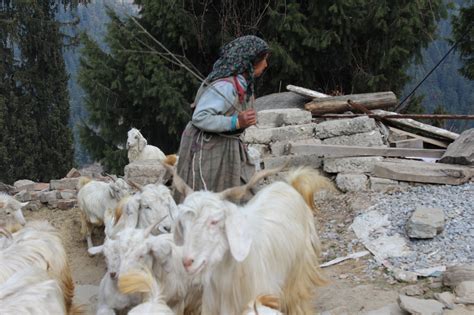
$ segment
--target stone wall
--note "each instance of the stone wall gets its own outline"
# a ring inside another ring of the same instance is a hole
[[[387,146],[386,136],[381,132],[374,119],[366,117],[359,117],[351,119],[335,119],[314,123],[310,112],[305,110],[292,108],[290,109],[276,109],[262,110],[258,112],[258,125],[247,129],[243,136],[244,142],[261,153],[263,168],[274,168],[288,163],[288,167],[305,165],[320,169],[334,178],[339,189],[343,191],[385,190],[398,185],[397,181],[378,178],[370,176],[375,164],[384,159],[380,157],[360,157],[324,158],[317,154],[304,154],[296,155],[288,153],[290,144],[317,144],[362,146],[366,147]]]

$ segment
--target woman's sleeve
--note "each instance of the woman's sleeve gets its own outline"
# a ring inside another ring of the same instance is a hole
[[[233,85],[229,82],[222,81],[215,84],[213,88],[209,88],[203,93],[198,102],[192,118],[193,125],[202,130],[208,132],[216,132],[214,133],[230,131],[235,129],[236,118],[229,116],[224,116],[224,113],[226,113],[234,103],[236,97]],[[215,89],[219,90],[218,94]]]

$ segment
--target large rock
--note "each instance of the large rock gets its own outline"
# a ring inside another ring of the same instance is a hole
[[[330,120],[317,124],[315,131],[316,138],[323,139],[342,136],[353,135],[353,134],[369,132],[377,128],[376,127],[375,121],[373,118],[369,118],[365,116],[355,118],[351,119],[340,119]]]
[[[381,157],[351,157],[349,158],[325,158],[323,162],[324,166],[324,171],[331,173],[368,173],[372,172],[375,165],[375,163],[382,161],[384,159]]]
[[[22,190],[14,196],[18,201],[23,202],[27,202],[32,200],[31,192],[27,190]]]
[[[453,164],[474,165],[474,127],[461,133],[459,137],[452,143],[448,147],[446,151],[438,162],[442,163]]]
[[[399,295],[399,304],[402,309],[414,315],[443,315],[443,304],[435,300],[431,299],[425,300],[423,299],[419,299],[402,295]]]
[[[62,178],[64,179],[55,180],[51,180],[50,183],[50,190],[75,190],[77,189],[77,185],[79,181],[79,178]]]
[[[306,97],[290,92],[284,92],[280,93],[275,93],[260,97],[256,99],[255,103],[255,107],[257,111],[272,109],[276,109],[295,108],[303,109],[306,103],[312,99],[307,97]]]
[[[309,124],[299,125],[279,127],[273,128],[259,128],[254,126],[246,129],[243,136],[243,141],[247,143],[253,143],[268,144],[271,142],[292,140],[292,141],[313,138],[314,128],[315,124],[311,123]]]
[[[145,160],[141,161],[136,161],[129,164],[125,166],[124,171],[124,177],[126,180],[130,180],[137,183],[141,185],[145,185],[155,183],[162,183],[166,182],[169,177],[167,171],[163,165],[157,160]]]
[[[311,112],[301,109],[273,109],[269,110],[263,110],[258,112],[257,117],[257,126],[262,127],[262,126],[269,127],[278,127],[288,125],[295,125],[306,124],[311,123],[312,119]]]
[[[435,299],[444,304],[446,308],[452,309],[454,308],[455,296],[450,292],[444,292],[440,293],[434,293],[434,295]]]
[[[47,203],[49,204],[57,202],[58,198],[58,192],[56,191],[47,191],[40,193],[39,200],[43,203]]]
[[[349,174],[339,173],[336,178],[336,184],[339,189],[344,192],[350,192],[363,191],[367,190],[368,183],[368,179],[366,175],[362,174]]]
[[[445,222],[445,218],[443,210],[439,208],[434,208],[418,207],[413,213],[407,223],[406,227],[407,235],[411,238],[419,238],[421,239],[432,238],[443,231]]]
[[[35,184],[35,182],[27,179],[21,179],[23,180],[18,180],[14,182],[14,186],[17,192],[24,190],[30,191],[34,190]]]
[[[456,303],[465,304],[474,304],[474,281],[463,281],[457,285],[455,289],[456,299],[455,298]]]
[[[347,135],[336,137],[324,139],[321,143],[328,145],[344,145],[357,146],[370,147],[385,146],[383,142],[381,133],[377,130],[373,130],[369,132],[355,134],[351,135]]]
[[[448,286],[449,287],[454,288],[460,283],[464,281],[474,281],[474,264],[464,264],[466,265],[448,266],[443,274],[442,282],[444,286]]]

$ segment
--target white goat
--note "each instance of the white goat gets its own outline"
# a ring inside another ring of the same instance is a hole
[[[128,131],[128,136],[126,146],[128,150],[128,158],[130,163],[135,161],[140,160],[156,159],[161,161],[165,160],[166,156],[160,149],[155,146],[147,144],[147,141],[137,128],[133,128]]]
[[[312,213],[314,192],[325,187],[332,187],[332,183],[312,169],[301,168],[291,171],[287,182],[275,182],[263,188],[244,206],[238,206],[227,199],[238,199],[262,177],[275,173],[274,169],[256,173],[248,185],[228,189],[220,193],[205,191],[194,192],[175,174],[176,186],[186,197],[183,203],[179,205],[180,212],[174,232],[176,244],[183,245],[183,264],[190,275],[203,274],[202,314],[210,315],[227,314],[241,314],[247,302],[262,294],[269,294],[279,296],[283,313],[290,315],[315,314],[311,304],[312,292],[315,286],[326,283],[318,266],[318,253],[319,243]]]
[[[105,218],[106,236],[111,237],[119,231],[126,227],[137,228],[145,228],[163,218],[157,226],[157,231],[152,231],[154,235],[161,233],[170,233],[175,219],[177,215],[178,208],[174,200],[168,187],[161,184],[150,184],[143,186],[135,184],[141,191],[133,195],[122,199],[114,210],[110,210],[106,212]]]
[[[92,180],[85,182],[89,179],[82,178],[79,185],[80,187],[78,194],[78,203],[81,213],[81,233],[86,237],[88,248],[93,247],[92,238],[92,230],[94,226],[102,226],[104,223],[104,217],[106,209],[114,209],[122,198],[130,193],[131,188],[124,180],[120,178],[113,182],[108,183],[99,181]]]
[[[56,281],[50,278],[47,272],[43,269],[35,267],[31,267],[15,273],[6,281],[0,285],[0,314],[7,315],[28,314],[32,315],[55,314],[60,315],[67,314],[66,308],[61,290]]]
[[[138,293],[144,293],[145,297],[144,302],[136,306],[127,313],[130,315],[153,314],[168,315],[176,315],[166,303],[162,294],[162,291],[156,280],[148,268],[144,271],[133,271],[121,276],[119,284],[119,289],[123,294]]]
[[[21,203],[14,198],[9,195],[5,193],[0,192],[0,226],[2,226],[11,232],[15,232],[21,228],[26,222],[22,212],[22,207],[27,206],[28,202]]]
[[[130,306],[137,305],[141,300],[138,294],[130,295],[121,294],[117,286],[117,282],[120,265],[120,253],[119,242],[110,238],[106,238],[104,244],[99,246],[90,248],[89,251],[92,254],[103,253],[105,257],[107,266],[107,271],[100,282],[98,300],[97,315],[102,315],[115,314],[115,311],[123,310]]]
[[[119,249],[114,251],[120,253],[120,257],[114,257],[120,263],[119,280],[119,286],[123,275],[135,270],[144,270],[149,269],[153,270],[153,274],[164,289],[163,294],[163,298],[173,309],[178,314],[199,314],[200,306],[200,297],[202,292],[200,289],[200,280],[187,274],[182,264],[182,248],[174,244],[172,234],[164,234],[152,237],[151,232],[156,226],[152,225],[145,229],[126,228],[115,235],[117,240],[111,240],[107,239],[104,245],[112,241],[118,243]],[[105,252],[106,246],[98,246],[88,250],[94,254],[102,252],[107,256],[108,254]]]
[[[73,311],[72,301],[74,292],[74,286],[65,250],[59,234],[47,221],[33,221],[27,223],[24,228],[13,234],[9,242],[0,251],[0,284],[4,283],[14,274],[19,271],[34,267],[47,271],[53,279],[57,281],[61,289],[66,310]]]
[[[282,315],[284,314],[277,310],[280,308],[279,301],[277,297],[269,295],[258,296],[254,301],[252,301],[247,305],[247,309],[241,315]]]

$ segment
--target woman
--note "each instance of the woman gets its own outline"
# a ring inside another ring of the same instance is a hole
[[[178,175],[194,190],[202,190],[219,191],[246,183],[251,176],[255,168],[249,163],[246,148],[239,137],[246,128],[256,124],[256,112],[253,107],[254,93],[254,80],[261,75],[267,66],[267,59],[269,52],[269,47],[266,42],[255,36],[244,36],[236,39],[224,46],[221,50],[219,59],[214,63],[212,71],[198,91],[195,99],[193,116],[183,132],[179,152],[179,160],[177,168]]]

